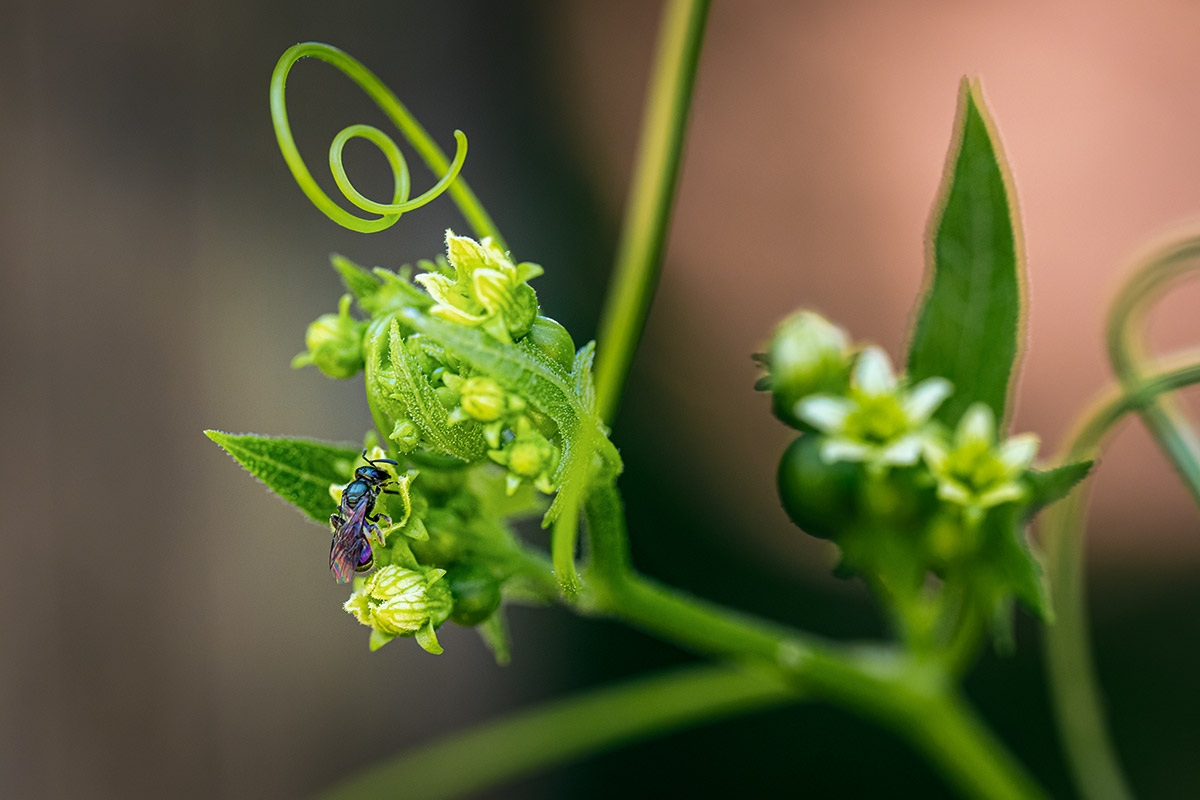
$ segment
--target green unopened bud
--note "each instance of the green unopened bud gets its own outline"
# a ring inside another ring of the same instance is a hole
[[[531,479],[535,478],[541,473],[551,468],[556,458],[556,451],[553,445],[540,434],[535,433],[514,441],[509,449],[508,468],[514,473],[522,477]]]
[[[490,618],[499,606],[501,601],[501,589],[499,581],[487,570],[475,564],[460,564],[450,569],[445,579],[454,599],[454,607],[450,619],[457,624],[465,626],[477,625]]]
[[[778,325],[771,340],[767,359],[775,414],[787,424],[798,427],[800,423],[793,410],[797,401],[809,395],[820,393],[840,394],[847,388],[849,367],[848,344],[846,333],[815,312],[801,311],[786,318]]]
[[[563,326],[553,319],[538,315],[533,321],[532,326],[528,334],[529,338],[537,348],[569,372],[573,369],[575,352],[575,345],[568,331]]]
[[[312,364],[329,376],[335,378],[351,378],[364,367],[363,340],[365,324],[352,318],[348,310],[353,296],[346,294],[340,300],[338,314],[324,314],[308,326],[305,339],[309,351],[297,355],[291,362],[292,368],[298,368]]]
[[[558,449],[543,435],[533,428],[527,417],[520,417],[514,437],[503,449],[489,451],[489,458],[508,468],[507,491],[512,495],[523,479],[532,482],[536,488],[545,493],[554,492],[554,487],[551,476],[558,462]]]
[[[432,631],[448,618],[453,607],[453,599],[449,587],[439,580],[446,574],[442,569],[430,569],[414,570],[388,564],[372,574],[344,605],[344,609],[360,622],[373,628],[384,639],[396,636],[418,636],[419,644],[431,651],[428,641],[441,652]]]
[[[465,413],[474,420],[481,422],[492,422],[500,419],[506,410],[506,392],[495,380],[483,377],[473,377],[466,380],[461,387],[461,404]]]
[[[401,453],[409,453],[421,443],[421,432],[414,422],[406,416],[395,420],[395,425],[388,438],[392,441],[397,451]]]

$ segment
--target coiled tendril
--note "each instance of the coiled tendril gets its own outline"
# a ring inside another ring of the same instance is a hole
[[[295,45],[282,55],[273,72],[270,91],[270,104],[274,128],[281,152],[300,188],[319,210],[342,226],[363,233],[379,232],[393,225],[404,212],[423,206],[448,190],[477,236],[490,236],[502,243],[494,225],[464,181],[456,180],[465,160],[467,148],[466,136],[460,131],[453,132],[458,146],[451,162],[395,95],[370,71],[343,51],[323,43],[309,42]],[[380,129],[364,124],[351,125],[339,132],[330,145],[329,164],[336,184],[349,202],[364,211],[381,215],[379,219],[365,219],[350,213],[335,203],[318,185],[300,156],[289,126],[285,101],[285,88],[288,74],[295,63],[304,56],[313,56],[337,68],[364,90],[413,147],[434,173],[443,175],[432,188],[409,200],[411,181],[407,162],[395,141]],[[394,192],[391,203],[381,203],[368,199],[352,185],[342,162],[342,152],[347,142],[354,138],[362,138],[374,144],[388,161],[394,177]]]

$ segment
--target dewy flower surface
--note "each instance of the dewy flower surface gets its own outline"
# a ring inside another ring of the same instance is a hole
[[[870,346],[861,353],[854,367],[847,396],[813,395],[796,402],[795,414],[828,437],[822,444],[821,455],[826,462],[845,461],[863,462],[873,468],[913,465],[918,459],[927,434],[925,427],[935,410],[951,393],[953,388],[948,380],[938,377],[929,378],[911,387],[904,387],[895,375],[889,357],[880,347]]]

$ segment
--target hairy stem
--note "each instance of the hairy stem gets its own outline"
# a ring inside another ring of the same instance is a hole
[[[669,0],[665,10],[650,89],[646,101],[640,144],[613,275],[600,323],[598,358],[596,370],[597,408],[602,419],[611,422],[615,414],[637,344],[640,339],[661,268],[682,153],[688,114],[710,0]]]
[[[1043,628],[1043,645],[1060,734],[1077,784],[1084,797],[1094,800],[1125,800],[1132,797],[1110,737],[1091,654],[1091,642],[1086,622],[1083,538],[1088,484],[1046,512],[1042,525],[1056,624]],[[1072,462],[1094,457],[1115,424],[1127,414],[1150,406],[1160,394],[1200,382],[1200,364],[1195,363],[1140,380],[1139,384],[1110,392],[1080,426],[1063,461]]]

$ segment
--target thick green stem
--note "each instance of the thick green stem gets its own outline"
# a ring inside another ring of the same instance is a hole
[[[784,626],[735,613],[639,576],[630,565],[623,515],[619,496],[614,486],[599,486],[589,496],[587,509],[593,561],[588,573],[591,606],[580,606],[582,610],[614,616],[647,632],[701,654],[777,672],[799,690],[837,702],[892,729],[919,749],[967,796],[977,798],[1035,798],[1045,796],[1004,749],[970,713],[948,682],[948,675],[935,664],[918,664],[894,649],[845,647],[828,643]]]
[[[1092,659],[1090,637],[1086,617],[1083,560],[1083,535],[1088,485],[1084,486],[1045,513],[1043,527],[1053,605],[1057,622],[1043,629],[1043,645],[1061,737],[1078,786],[1088,800],[1124,800],[1132,796],[1111,740]],[[1157,374],[1121,391],[1111,391],[1079,428],[1063,461],[1072,462],[1094,457],[1114,425],[1127,414],[1150,406],[1160,394],[1200,382],[1200,363]]]
[[[635,350],[642,333],[660,271],[682,153],[688,113],[710,0],[670,0],[664,13],[651,85],[646,101],[640,145],[613,276],[600,323],[598,358],[596,370],[597,406],[601,418],[610,422],[614,417]]]

